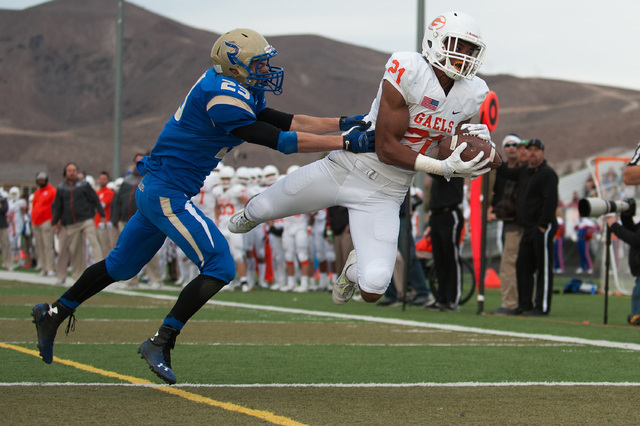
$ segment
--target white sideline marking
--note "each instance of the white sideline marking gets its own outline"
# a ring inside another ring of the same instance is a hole
[[[362,347],[532,347],[532,344],[518,343],[504,343],[500,344],[492,343],[462,343],[458,344],[442,343],[399,343],[395,344],[373,343],[342,343],[338,344],[328,343],[226,343],[214,342],[210,343],[194,342],[180,342],[181,346],[210,346],[223,347],[227,346],[240,347],[268,347],[272,346],[279,347],[292,347],[296,346],[317,347],[343,346]],[[140,341],[135,341],[127,342],[120,341],[116,342],[56,342],[56,345],[76,345],[80,346],[95,345],[139,345]],[[574,347],[579,346],[572,344],[551,343],[547,344],[537,344],[536,347]],[[32,340],[27,341],[8,341],[2,342],[9,344],[20,345],[33,344]]]
[[[327,317],[369,322],[387,324],[444,330],[480,334],[515,337],[575,344],[640,351],[640,344],[608,341],[604,340],[593,340],[581,338],[543,334],[513,332],[452,325],[431,323],[390,318],[385,318],[317,311],[311,311],[299,309],[238,303],[211,300],[206,303],[212,305],[277,312],[297,314],[311,316]],[[143,293],[133,291],[108,288],[102,291],[118,294],[139,297],[145,297],[160,300],[176,300],[177,296]],[[0,271],[0,279],[4,279],[48,284],[49,282],[36,281],[43,278],[32,274]]]
[[[432,387],[437,388],[490,387],[527,387],[536,386],[559,387],[589,386],[636,387],[640,386],[639,382],[453,382],[449,383],[419,382],[417,383],[342,383],[290,384],[283,383],[279,384],[181,384],[171,385],[171,388],[403,388],[418,387],[425,388]],[[58,386],[79,387],[83,386],[110,387],[163,387],[167,385],[153,384],[111,383],[82,383],[60,382],[18,382],[14,383],[0,383],[0,387],[29,387]]]
[[[617,342],[602,340],[593,340],[581,338],[543,334],[513,332],[443,324],[439,324],[389,318],[383,318],[371,316],[354,315],[319,311],[312,311],[299,309],[229,302],[210,300],[207,304],[230,307],[298,314],[312,316],[318,316],[397,325],[419,327],[461,332],[514,337],[587,345],[602,347],[624,349],[640,351],[640,344]],[[168,300],[178,299],[173,296],[150,294],[143,294],[136,292],[124,290],[111,290],[112,293],[142,297],[147,297]]]

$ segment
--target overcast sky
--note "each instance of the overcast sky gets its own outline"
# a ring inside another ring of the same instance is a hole
[[[640,39],[640,0],[528,0],[426,0],[426,23],[442,12],[460,11],[470,14],[480,23],[483,37],[487,45],[487,52],[481,74],[509,74],[521,77],[537,77],[598,84],[640,90],[640,57],[635,50]],[[386,52],[417,49],[417,0],[365,0],[356,1],[334,0],[311,1],[297,0],[237,0],[225,1],[203,0],[130,0],[135,4],[155,13],[165,16],[190,26],[218,33],[240,27],[252,28],[267,36],[298,34],[316,34],[340,41]],[[41,3],[42,0],[0,0],[0,9],[20,9]]]

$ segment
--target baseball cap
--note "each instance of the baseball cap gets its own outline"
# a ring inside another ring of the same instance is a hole
[[[537,139],[531,139],[527,144],[527,148],[534,146],[542,150],[544,150],[544,144],[541,140]]]
[[[36,177],[36,181],[41,179],[45,180],[49,178],[48,177],[46,173],[41,171],[40,173],[39,171]]]
[[[517,135],[512,133],[508,135],[503,139],[502,144],[503,149],[507,144],[511,143],[516,145],[520,143],[521,141],[520,137]]]

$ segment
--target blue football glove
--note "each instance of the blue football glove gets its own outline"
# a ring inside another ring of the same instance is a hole
[[[339,121],[339,125],[340,131],[349,131],[351,128],[356,127],[361,130],[365,130],[370,127],[371,123],[363,121],[363,119],[367,114],[360,114],[362,115],[346,116],[341,117]]]
[[[375,130],[360,130],[356,127],[354,127],[347,132],[343,133],[343,150],[344,150],[356,153],[375,152]]]

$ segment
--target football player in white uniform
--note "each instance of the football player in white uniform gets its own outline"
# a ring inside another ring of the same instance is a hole
[[[309,256],[309,236],[308,231],[309,217],[306,213],[289,216],[284,218],[284,229],[282,238],[282,242],[284,250],[284,257],[286,264],[286,272],[287,276],[286,285],[279,290],[281,291],[307,292],[309,289],[309,280],[311,276],[311,266]],[[296,270],[296,265],[299,265],[300,281],[300,286],[297,285]]]
[[[230,221],[231,232],[245,232],[258,223],[280,217],[319,210],[336,204],[349,208],[349,225],[355,249],[349,256],[342,272],[334,283],[332,295],[334,303],[343,304],[351,298],[358,286],[363,300],[374,303],[381,297],[390,283],[396,258],[400,206],[416,172],[421,171],[451,177],[474,178],[490,170],[481,152],[472,160],[465,162],[459,157],[466,144],[461,144],[445,161],[431,158],[439,141],[455,134],[469,133],[490,141],[490,133],[485,125],[469,123],[477,113],[488,92],[487,84],[476,75],[486,51],[477,22],[466,14],[454,12],[441,15],[434,19],[425,32],[422,52],[394,52],[387,63],[380,87],[367,118],[375,129],[375,152],[356,156],[348,152],[333,151],[326,157],[299,169],[250,201],[243,212],[238,212]]]
[[[318,262],[319,276],[319,280],[317,286],[312,281],[311,290],[324,291],[329,288],[329,263],[336,259],[333,251],[333,247],[325,237],[325,233],[327,225],[327,210],[323,209],[319,211],[311,213],[310,218],[311,225],[310,244],[310,250],[311,258],[315,258]]]
[[[229,220],[234,213],[241,210],[247,201],[246,188],[242,185],[238,183],[234,183],[235,171],[232,166],[224,166],[219,173],[220,184],[213,189],[216,202],[215,209],[215,221],[227,241],[236,266],[237,275],[240,280],[240,285],[247,285],[247,274],[244,256],[244,249],[243,236],[229,232],[227,227]],[[233,290],[234,285],[228,285],[226,290]]]
[[[245,260],[247,271],[247,285],[243,287],[243,291],[251,291],[255,283],[255,273],[256,267],[258,274],[258,283],[259,287],[264,288],[268,287],[265,280],[266,265],[265,260],[265,246],[268,235],[268,227],[264,225],[255,228],[243,235],[244,239]],[[263,191],[270,185],[265,183],[262,178],[264,172],[259,168],[247,169],[247,181],[246,196],[248,200]],[[278,169],[274,165],[269,165],[264,168],[270,174],[275,176],[280,175]]]

